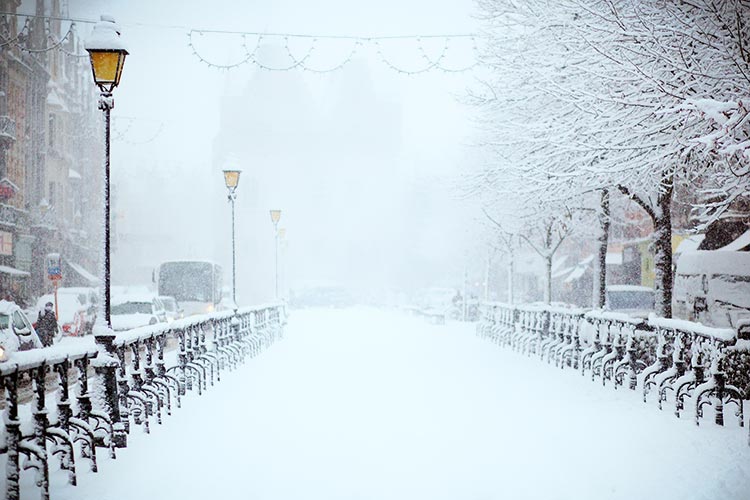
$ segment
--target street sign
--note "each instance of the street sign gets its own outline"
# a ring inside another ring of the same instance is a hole
[[[47,254],[47,270],[48,278],[54,281],[62,279],[61,263],[60,254],[55,253]]]

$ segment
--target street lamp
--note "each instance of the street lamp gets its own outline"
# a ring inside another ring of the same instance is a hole
[[[104,229],[103,268],[104,278],[102,284],[104,298],[102,302],[104,327],[101,323],[102,319],[99,313],[95,333],[95,342],[107,355],[96,369],[103,377],[106,405],[114,430],[113,440],[118,447],[126,446],[125,428],[120,418],[118,388],[118,382],[116,376],[117,357],[114,342],[115,335],[111,327],[110,252],[110,164],[111,110],[114,106],[112,92],[119,84],[125,59],[128,54],[124,43],[120,36],[120,29],[112,17],[102,15],[85,44],[85,49],[89,52],[94,81],[100,90],[98,106],[104,113],[105,129],[104,200]]]
[[[281,210],[275,209],[277,210],[270,210],[270,214],[271,220],[274,226],[275,236],[275,298],[278,299],[279,295],[278,253],[279,241],[279,233],[278,224],[280,220],[281,216]]]
[[[238,185],[241,172],[240,170],[224,170],[223,173],[225,182],[228,192],[228,200],[231,204],[232,228],[232,300],[236,308],[236,263],[235,240],[235,209],[236,189]]]
[[[280,247],[280,258],[282,262],[280,276],[279,280],[281,283],[282,297],[287,297],[286,288],[287,279],[286,256],[286,252],[287,244],[286,235],[287,233],[286,228],[278,228],[278,244]]]
[[[119,28],[112,17],[102,15],[100,21],[94,26],[91,36],[85,41],[85,48],[89,52],[94,81],[101,91],[98,107],[103,111],[105,119],[105,163],[104,196],[105,207],[104,222],[104,299],[103,303],[104,311],[104,320],[111,335],[110,295],[110,152],[111,110],[114,106],[112,92],[119,84],[125,60],[128,52],[120,36]]]

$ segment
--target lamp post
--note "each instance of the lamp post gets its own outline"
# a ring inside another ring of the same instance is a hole
[[[111,327],[110,305],[111,301],[110,280],[110,150],[111,110],[114,105],[112,92],[119,84],[125,59],[128,54],[124,43],[120,37],[120,29],[112,17],[102,15],[100,20],[94,27],[90,37],[85,41],[85,48],[89,54],[94,81],[100,91],[98,106],[104,113],[105,138],[104,187],[104,217],[103,278],[102,285],[103,299],[94,334],[96,345],[110,357],[102,356],[102,361],[97,363],[96,369],[103,377],[105,400],[109,416],[113,424],[115,446],[126,447],[126,430],[120,418],[118,386],[115,370],[117,365],[115,348],[113,343],[115,335]]]
[[[235,239],[235,209],[236,189],[238,185],[241,172],[240,170],[224,170],[223,173],[225,182],[228,192],[228,200],[231,204],[232,232],[232,300],[236,308],[237,307],[236,298],[236,262]]]
[[[286,262],[286,228],[278,228],[277,235],[277,257],[280,250],[280,255],[282,263],[281,270],[281,276],[279,280],[281,283],[282,297],[286,298],[287,295],[286,290],[287,277]]]
[[[103,304],[106,327],[111,330],[110,305],[110,160],[110,148],[111,110],[114,106],[112,91],[119,85],[125,58],[128,53],[120,37],[119,27],[115,23],[113,18],[102,15],[101,21],[96,24],[90,38],[86,40],[85,47],[89,53],[92,67],[94,81],[101,91],[98,107],[104,112],[105,128],[105,152],[104,197],[105,206],[104,223],[104,299]]]
[[[278,258],[279,236],[278,224],[280,220],[281,216],[281,210],[275,209],[277,210],[270,210],[270,214],[271,220],[274,226],[275,238],[275,298],[278,299],[279,297],[279,291],[278,268]]]

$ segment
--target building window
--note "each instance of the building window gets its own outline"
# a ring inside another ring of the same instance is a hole
[[[54,147],[55,131],[55,115],[51,114],[49,117],[49,126],[48,137],[49,135],[48,141],[49,147],[52,148]]]

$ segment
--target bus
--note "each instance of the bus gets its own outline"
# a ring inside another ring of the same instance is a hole
[[[178,260],[164,262],[155,269],[154,280],[157,286],[158,295],[174,297],[183,309],[186,316],[196,314],[205,314],[215,311],[222,298],[222,268],[213,262],[201,260]]]

